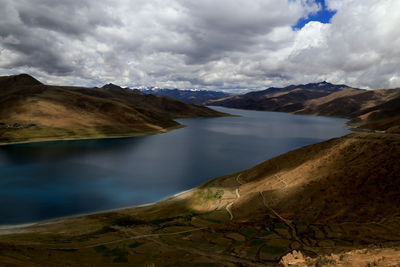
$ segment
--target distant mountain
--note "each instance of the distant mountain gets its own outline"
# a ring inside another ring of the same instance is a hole
[[[265,90],[248,93],[243,95],[227,97],[217,100],[208,101],[206,104],[222,106],[233,108],[260,110],[286,112],[293,112],[304,108],[304,102],[308,100],[323,97],[349,87],[345,85],[336,85],[325,82],[320,83],[313,83],[302,85],[292,85],[281,88],[272,87]]]
[[[109,83],[101,87],[103,89],[123,89],[123,88],[119,86],[112,83]]]
[[[143,94],[140,90],[136,89],[132,89],[128,88],[129,87],[124,88],[118,85],[111,83],[109,83],[104,85],[100,88],[103,89],[112,90],[116,91],[117,89],[120,93],[129,92],[127,91],[131,92],[132,91],[139,94]]]
[[[379,131],[396,132],[400,132],[400,89],[389,89],[367,90],[358,89],[343,85],[336,85],[325,82],[319,83],[311,83],[303,85],[292,85],[282,88],[278,88],[272,87],[262,91],[251,92],[243,95],[233,96],[215,100],[208,101],[207,104],[235,108],[270,111],[285,112],[300,114],[330,116],[347,118],[351,119],[351,124],[359,128]]]
[[[148,89],[144,89],[140,90],[140,91],[146,94],[151,94],[159,96],[166,96],[174,98],[187,103],[195,104],[199,105],[203,105],[209,101],[226,97],[230,96],[230,94],[223,92],[216,91],[198,90],[189,90],[169,89],[165,89],[152,88]]]
[[[128,136],[152,133],[163,132],[172,127],[181,125],[172,118],[183,117],[201,117],[222,116],[227,115],[207,108],[185,103],[171,98],[146,95],[134,90],[124,89],[114,85],[106,85],[110,89],[57,86],[44,85],[32,77],[26,74],[0,77],[0,143],[53,139],[72,138],[86,138],[112,136]]]

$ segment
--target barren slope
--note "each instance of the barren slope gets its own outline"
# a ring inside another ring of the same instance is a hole
[[[394,89],[360,90],[348,89],[340,92],[330,94],[328,96],[307,101],[304,105],[304,108],[295,112],[299,114],[306,114],[341,117],[350,118],[352,124],[358,126],[359,128],[380,131],[395,132],[400,133],[400,89]]]

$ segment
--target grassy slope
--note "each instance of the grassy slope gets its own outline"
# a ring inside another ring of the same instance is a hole
[[[214,179],[193,190],[150,206],[123,210],[46,223],[8,233],[0,236],[0,262],[7,266],[58,266],[62,265],[97,266],[144,266],[152,264],[156,266],[179,266],[213,264],[217,266],[236,266],[240,263],[245,266],[275,266],[282,256],[294,249],[302,251],[307,256],[323,255],[378,246],[392,251],[400,246],[400,201],[397,196],[400,186],[400,163],[396,160],[400,155],[400,138],[396,135],[353,134],[298,149],[267,161],[248,170]],[[228,209],[234,217],[231,221]],[[331,263],[336,259],[325,259]]]
[[[35,127],[19,129],[0,127],[0,142],[4,143],[26,141],[69,138],[83,138],[117,136],[132,136],[140,134],[157,133],[180,125],[172,119],[178,117],[205,117],[226,115],[204,107],[187,104],[170,98],[150,96],[134,92],[130,90],[110,90],[95,88],[65,87],[44,85],[28,75],[17,75],[13,76],[0,77],[0,122],[7,124],[17,123],[25,125],[34,123]]]

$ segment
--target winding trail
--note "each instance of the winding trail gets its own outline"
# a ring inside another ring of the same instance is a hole
[[[234,201],[230,203],[226,206],[226,209],[230,216],[230,220],[233,220],[234,217],[232,211],[231,210],[231,206],[232,206]]]
[[[231,202],[228,205],[227,203],[226,209],[230,216],[230,220],[233,220],[234,216],[232,212],[231,208],[235,201],[237,201],[240,197],[239,191],[239,187],[238,186],[235,191],[236,197],[236,199]],[[240,173],[236,178],[235,178],[237,182],[239,185],[240,186],[242,184],[239,180],[239,179],[241,175]]]
[[[237,199],[236,200],[240,198],[239,189],[240,188],[236,188],[235,192],[237,197]]]

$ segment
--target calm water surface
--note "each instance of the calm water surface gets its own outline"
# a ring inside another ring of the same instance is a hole
[[[215,109],[242,116],[220,118],[182,119],[178,121],[188,127],[163,134],[136,138],[46,142],[4,146],[0,147],[0,225],[24,223],[58,217],[117,208],[157,201],[178,192],[197,186],[214,177],[245,169],[290,150],[331,138],[341,136],[350,132],[345,125],[346,120],[333,118],[295,115],[282,113],[251,111],[221,108]]]

